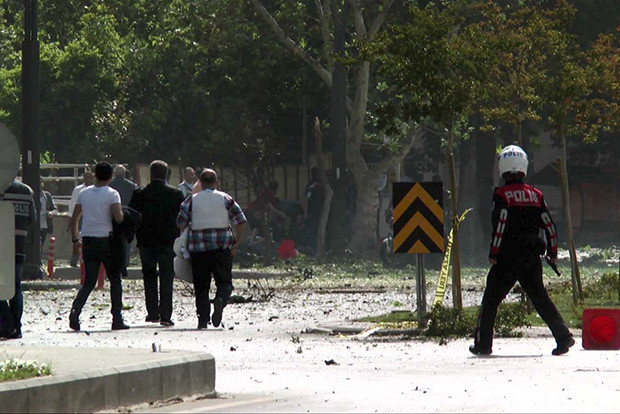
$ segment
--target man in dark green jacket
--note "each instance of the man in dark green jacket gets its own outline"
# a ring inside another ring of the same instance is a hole
[[[173,264],[175,255],[173,249],[174,240],[180,235],[175,222],[180,206],[184,199],[182,192],[176,188],[169,185],[166,181],[168,166],[164,161],[157,160],[150,163],[150,182],[147,186],[136,189],[131,198],[129,206],[139,212],[142,216],[142,223],[137,232],[137,244],[141,257],[147,313],[146,322],[158,322],[163,326],[174,326],[171,318],[174,269]],[[158,294],[158,275],[160,285]]]

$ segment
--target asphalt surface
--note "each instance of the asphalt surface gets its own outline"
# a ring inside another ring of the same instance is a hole
[[[24,339],[0,342],[0,349],[46,347],[116,349],[102,358],[104,364],[115,365],[115,358],[125,358],[133,352],[132,361],[142,363],[140,353],[153,359],[152,345],[162,352],[208,353],[216,359],[215,394],[196,393],[163,401],[148,399],[137,405],[129,405],[107,411],[182,412],[582,412],[620,412],[620,361],[617,351],[588,351],[581,349],[580,332],[575,332],[577,343],[568,354],[558,357],[550,355],[555,343],[545,328],[527,329],[523,338],[496,338],[492,357],[473,357],[467,350],[470,339],[453,340],[444,345],[417,337],[367,335],[370,325],[351,322],[358,317],[402,310],[402,304],[415,304],[415,283],[396,289],[344,289],[328,291],[313,289],[278,291],[266,301],[259,301],[259,290],[248,280],[236,280],[235,294],[253,300],[229,305],[224,312],[223,327],[197,331],[193,299],[180,282],[175,282],[174,327],[167,328],[144,322],[145,313],[141,280],[124,281],[125,320],[133,327],[127,331],[110,331],[109,296],[108,285],[102,290],[93,292],[82,314],[82,333],[69,331],[67,317],[77,286],[76,280],[55,281],[53,290],[29,287],[25,294]],[[464,305],[478,304],[482,292],[473,291],[464,295]]]

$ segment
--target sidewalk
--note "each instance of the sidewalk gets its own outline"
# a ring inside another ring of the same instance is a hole
[[[92,412],[169,399],[173,397],[199,394],[206,395],[215,393],[215,360],[210,354],[199,352],[168,350],[157,352],[148,349],[120,348],[53,347],[9,345],[8,341],[0,342],[0,359],[17,358],[50,364],[52,376],[0,383],[0,405],[2,412]]]

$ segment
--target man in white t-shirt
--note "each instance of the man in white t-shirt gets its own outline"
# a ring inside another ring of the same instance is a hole
[[[70,218],[73,214],[74,208],[80,193],[83,189],[90,186],[94,184],[95,180],[94,175],[91,171],[85,171],[83,177],[83,183],[75,186],[72,192],[70,201],[68,209],[68,214]],[[77,268],[80,254],[79,251],[79,246],[76,242],[73,246],[73,249],[70,261],[70,265]],[[70,221],[66,229],[70,232]]]
[[[105,162],[101,162],[96,165],[95,172],[95,184],[82,190],[79,194],[70,223],[71,227],[72,243],[77,244],[82,243],[82,251],[85,267],[85,280],[73,303],[69,318],[70,329],[80,331],[79,316],[85,303],[96,284],[100,266],[103,262],[110,282],[111,310],[113,319],[112,330],[130,329],[122,319],[122,284],[120,274],[120,268],[112,269],[110,265],[112,252],[113,219],[120,225],[124,220],[119,192],[108,186],[112,179],[112,168],[110,164]],[[78,222],[82,215],[81,241]]]

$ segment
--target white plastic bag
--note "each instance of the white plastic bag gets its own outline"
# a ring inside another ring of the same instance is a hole
[[[173,247],[176,256],[173,262],[175,277],[193,284],[193,277],[191,261],[188,245],[189,237],[189,225],[183,231],[179,237],[175,241]]]
[[[191,259],[186,259],[181,256],[176,256],[173,261],[175,277],[185,281],[189,283],[193,283],[193,277]]]

